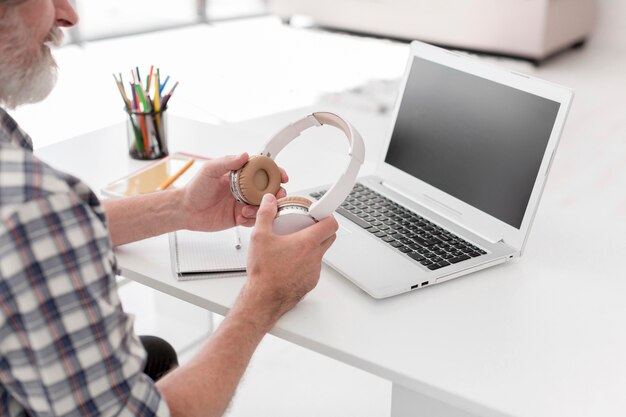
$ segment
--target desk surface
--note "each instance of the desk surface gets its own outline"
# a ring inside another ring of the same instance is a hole
[[[604,156],[583,167],[572,162],[577,158],[557,158],[524,257],[516,261],[443,284],[384,300],[374,300],[325,265],[318,287],[278,323],[272,333],[280,337],[378,375],[410,389],[483,416],[622,416],[626,411],[626,274],[618,260],[626,253],[626,202],[620,184],[626,184],[626,171],[608,172],[604,183],[589,182],[589,170],[600,170],[607,159],[615,162],[619,156]],[[163,236],[117,248],[117,256],[125,276],[223,315],[233,304],[244,278],[233,278],[186,282],[175,282],[170,269],[167,238]],[[50,164],[82,178],[96,190],[143,164],[126,158],[124,129],[122,125],[110,127],[39,150],[38,155]],[[171,118],[172,149],[217,156],[227,153],[258,150],[269,135],[289,121],[307,113],[305,109],[226,128]],[[278,159],[291,175],[290,191],[332,181],[342,165],[345,144],[317,131],[314,140],[295,141]],[[362,173],[372,173],[388,119],[354,111],[341,112],[362,131],[369,154]],[[309,154],[324,158],[324,168],[313,166]],[[564,151],[571,155],[575,148]]]

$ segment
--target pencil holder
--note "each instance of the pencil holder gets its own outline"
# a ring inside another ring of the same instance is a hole
[[[167,115],[166,108],[159,111],[145,112],[130,110],[125,110],[127,114],[127,135],[129,154],[131,158],[141,160],[153,160],[168,156],[167,126]]]

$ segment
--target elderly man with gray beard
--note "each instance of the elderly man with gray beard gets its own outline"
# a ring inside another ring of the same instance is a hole
[[[45,99],[55,84],[57,68],[48,46],[62,42],[61,28],[75,25],[79,19],[67,0],[0,0],[0,416],[92,416],[99,415],[168,416],[218,416],[224,413],[257,345],[278,319],[315,286],[319,278],[322,256],[336,238],[337,222],[331,217],[290,236],[275,236],[271,226],[277,210],[275,195],[266,195],[259,208],[239,204],[230,194],[227,173],[242,166],[248,159],[248,154],[212,159],[186,187],[124,199],[100,202],[93,192],[78,179],[44,164],[33,154],[31,141],[4,109]],[[170,371],[172,363],[152,374],[145,369],[146,351],[133,330],[132,318],[123,311],[116,289],[114,246],[181,229],[213,232],[237,225],[254,226],[248,262],[248,278],[233,308],[218,329],[190,362]],[[134,215],[147,209],[149,216]]]

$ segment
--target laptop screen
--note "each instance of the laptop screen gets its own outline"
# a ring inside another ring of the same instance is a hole
[[[559,103],[430,61],[415,57],[409,75],[386,157],[385,162],[519,229],[559,110]]]

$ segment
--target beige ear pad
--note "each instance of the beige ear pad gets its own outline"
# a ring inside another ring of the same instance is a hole
[[[312,225],[317,222],[309,213],[309,209],[313,203],[306,198],[297,196],[288,196],[278,200],[278,211],[274,220],[273,229],[274,233],[278,235],[284,235],[296,232]]]
[[[280,189],[281,181],[281,174],[276,164],[271,158],[261,155],[256,155],[251,157],[247,163],[238,172],[238,186],[240,194],[248,204],[255,205],[260,205],[263,195],[269,193],[276,195]]]
[[[298,196],[287,196],[277,200],[278,206],[278,211],[285,207],[295,205],[306,207],[308,210],[313,203],[306,198]]]

